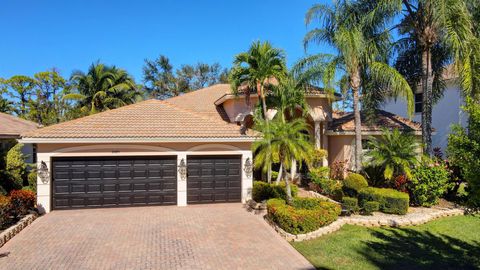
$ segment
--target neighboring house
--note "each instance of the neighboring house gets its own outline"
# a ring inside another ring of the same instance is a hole
[[[20,134],[26,132],[35,130],[39,127],[36,123],[26,120],[4,113],[0,113],[0,153],[9,149],[15,144],[17,139],[20,139]],[[26,158],[27,163],[36,163],[36,150],[35,145],[30,143],[25,143],[22,149],[22,153],[26,155],[27,159]]]
[[[459,124],[465,127],[469,116],[460,108],[464,105],[464,97],[463,99],[460,86],[457,80],[458,78],[453,71],[453,66],[450,66],[444,74],[444,78],[446,86],[443,96],[433,107],[432,114],[432,126],[435,130],[435,132],[432,136],[432,148],[439,147],[444,154],[448,143],[448,136],[451,131],[452,124]],[[406,107],[406,103],[402,100],[391,100],[383,106],[384,109],[391,112],[405,117],[407,116]],[[415,114],[413,118],[414,121],[421,122],[422,103],[423,95],[419,86],[418,92],[415,95]]]
[[[37,201],[42,210],[47,212],[56,209],[73,209],[77,208],[146,205],[180,205],[222,202],[244,202],[250,198],[253,179],[251,167],[252,159],[251,144],[259,135],[251,130],[253,109],[258,99],[253,93],[248,106],[244,95],[233,95],[229,84],[218,84],[163,101],[150,100],[47,127],[22,134],[22,142],[38,144],[38,164],[45,169],[39,171]],[[328,149],[330,161],[350,159],[354,135],[351,122],[351,114],[338,115],[332,112],[331,100],[321,89],[312,87],[305,93],[310,109],[306,120],[311,126],[309,132],[316,147]],[[418,125],[403,118],[386,113],[381,113],[378,124],[371,127],[363,126],[365,134],[378,134],[380,126],[396,126],[418,131]],[[267,116],[273,117],[277,111],[270,109]],[[335,94],[334,99],[339,100],[340,96]]]

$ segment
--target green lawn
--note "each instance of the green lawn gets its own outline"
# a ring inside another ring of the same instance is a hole
[[[369,228],[357,226],[347,225],[335,233],[305,242],[293,243],[294,247],[319,269],[462,269],[480,269],[480,216],[457,216],[436,220],[420,226],[405,227],[400,229],[388,228]]]

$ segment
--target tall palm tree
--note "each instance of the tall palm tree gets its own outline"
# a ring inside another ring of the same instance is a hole
[[[390,5],[403,5],[405,11],[396,10],[387,16],[391,18],[403,13],[402,22],[397,26],[403,36],[398,43],[400,62],[396,65],[416,72],[411,81],[412,85],[420,83],[423,95],[422,122],[422,138],[425,153],[431,155],[432,151],[432,108],[435,101],[442,92],[441,74],[444,66],[453,60],[456,72],[460,74],[462,87],[467,95],[476,95],[480,92],[478,88],[479,78],[480,48],[478,40],[474,38],[472,18],[465,0],[386,0],[378,3],[380,9]],[[409,64],[417,66],[414,68],[408,67]],[[371,3],[371,0],[364,0]]]
[[[384,178],[387,180],[391,180],[394,176],[404,175],[410,178],[411,176],[411,170],[418,161],[418,154],[416,151],[417,147],[414,135],[407,133],[406,134],[401,132],[397,129],[391,131],[387,129],[383,129],[382,136],[379,138],[373,137],[368,141],[371,150],[367,153],[370,159],[370,163],[383,169],[384,173]]]
[[[142,95],[138,90],[132,77],[124,70],[104,65],[100,63],[91,64],[87,73],[79,71],[74,72],[71,78],[73,84],[73,88],[77,92],[65,95],[63,99],[77,100],[81,109],[84,113],[91,114],[109,109],[117,108],[129,104],[135,103]]]
[[[294,160],[302,161],[307,159],[312,150],[313,146],[309,141],[308,136],[304,133],[307,129],[307,125],[304,119],[298,118],[289,122],[284,122],[280,119],[276,118],[267,126],[264,119],[260,119],[255,128],[263,133],[263,137],[252,144],[252,151],[256,154],[254,164],[258,168],[264,166],[265,162],[270,162],[270,156],[273,156],[278,159],[282,167],[284,179],[286,183],[287,195],[287,200],[290,204],[292,200],[290,181],[294,179],[288,179],[287,174],[287,170],[291,169],[291,161]]]
[[[250,94],[249,89],[256,89],[259,100],[261,100],[262,104],[263,116],[268,124],[267,112],[265,86],[270,84],[272,79],[281,80],[286,74],[285,56],[283,51],[274,47],[268,42],[263,42],[257,41],[252,44],[248,51],[237,55],[234,60],[234,66],[231,71],[230,75],[232,88],[235,93],[238,93],[240,85],[249,87],[245,94]]]
[[[267,116],[267,111],[265,87],[271,84],[272,80],[281,80],[286,74],[285,56],[283,51],[274,47],[268,42],[262,42],[258,41],[253,43],[247,52],[244,52],[237,55],[234,60],[234,66],[231,71],[230,78],[233,93],[239,93],[239,87],[248,87],[245,92],[247,104],[250,104],[249,97],[250,93],[250,89],[256,89],[258,97],[262,104],[263,117],[265,120],[266,128],[268,128],[269,120]],[[268,164],[269,168],[267,170],[267,176],[268,182],[271,182],[271,164]]]
[[[325,43],[336,49],[337,55],[318,54],[307,57],[298,62],[294,69],[297,74],[305,74],[314,81],[322,81],[326,89],[331,89],[338,70],[344,71],[347,78],[348,86],[352,91],[355,129],[355,169],[359,172],[362,168],[362,145],[360,107],[360,93],[364,94],[369,91],[367,81],[363,80],[366,76],[389,90],[389,95],[406,98],[409,114],[413,115],[413,94],[407,82],[399,72],[387,64],[385,52],[388,47],[390,36],[389,32],[383,27],[386,23],[385,15],[393,10],[398,9],[398,5],[378,10],[375,5],[361,5],[357,2],[342,0],[336,2],[333,7],[321,4],[313,6],[306,14],[306,21],[307,25],[314,21],[321,21],[321,27],[313,29],[306,34],[304,41],[306,47],[312,43]]]

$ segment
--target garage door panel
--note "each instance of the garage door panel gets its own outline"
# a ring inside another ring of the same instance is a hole
[[[200,203],[225,202],[237,202],[241,201],[241,173],[240,175],[241,160],[241,156],[189,156],[187,159],[187,169],[188,173],[187,180],[187,203],[191,204]]]
[[[176,157],[117,157],[113,158],[95,157],[82,158],[58,158],[53,160],[53,209],[65,209],[91,207],[108,207],[115,206],[176,204],[177,196],[176,165]]]

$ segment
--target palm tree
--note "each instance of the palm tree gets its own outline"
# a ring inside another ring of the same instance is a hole
[[[13,102],[2,97],[0,97],[0,112],[5,113],[10,113],[14,112],[14,106]]]
[[[256,168],[265,167],[265,163],[271,163],[271,158],[272,156],[279,160],[283,171],[282,174],[286,183],[287,195],[287,200],[290,204],[292,200],[290,181],[287,176],[287,170],[291,168],[291,160],[297,160],[299,161],[306,160],[313,147],[309,141],[308,136],[304,133],[307,129],[307,125],[304,119],[298,118],[290,122],[284,122],[277,118],[276,118],[267,126],[264,119],[259,119],[255,128],[263,133],[263,137],[259,140],[255,141],[252,146],[252,151],[256,154],[254,164]]]
[[[285,56],[282,50],[275,48],[268,42],[262,42],[258,41],[253,43],[247,52],[241,53],[236,56],[234,60],[234,66],[231,71],[230,78],[232,89],[234,93],[239,93],[239,87],[248,87],[245,92],[247,104],[250,104],[249,97],[250,89],[256,89],[259,100],[261,100],[262,104],[263,117],[265,120],[266,128],[268,128],[269,118],[268,120],[267,113],[266,98],[265,87],[271,84],[272,80],[281,80],[286,74]],[[269,183],[271,180],[271,163],[267,171],[267,177]]]
[[[81,109],[84,113],[91,114],[109,109],[117,108],[129,104],[135,103],[142,95],[138,90],[132,77],[125,71],[114,66],[110,67],[100,63],[91,64],[86,74],[80,71],[74,72],[71,78],[73,84],[73,88],[77,92],[65,95],[63,99],[77,100]]]
[[[276,117],[280,119],[283,123],[287,123],[287,117],[295,117],[295,113],[299,110],[305,115],[308,110],[308,105],[306,101],[305,96],[304,85],[293,77],[293,74],[289,74],[288,76],[281,80],[279,84],[272,86],[272,93],[267,102],[267,106],[274,108],[278,110]],[[282,177],[283,167],[281,163],[276,181],[278,184]],[[296,162],[294,159],[292,163]]]
[[[397,66],[414,74],[410,81],[413,87],[420,83],[423,95],[422,120],[422,140],[424,147],[424,153],[432,155],[432,107],[438,96],[442,94],[443,86],[441,77],[444,66],[453,60],[456,71],[460,74],[462,87],[465,93],[472,96],[476,95],[480,92],[478,88],[479,79],[480,47],[478,39],[473,36],[473,22],[465,0],[388,0],[378,2],[379,8],[391,5],[403,5],[405,13],[397,9],[387,16],[391,18],[400,14],[404,14],[403,18],[398,27],[403,37],[398,42],[399,60]]]
[[[418,160],[417,146],[414,135],[407,133],[403,133],[396,129],[392,131],[383,128],[382,136],[379,138],[373,137],[368,141],[370,151],[368,152],[368,156],[370,159],[371,165],[382,168],[385,180],[391,180],[394,176],[404,175],[410,178],[411,176],[411,170]]]
[[[388,90],[389,95],[406,98],[409,114],[413,115],[413,94],[407,82],[398,71],[386,64],[386,52],[390,38],[389,32],[383,28],[386,22],[385,14],[398,7],[392,6],[385,10],[375,8],[375,5],[361,5],[357,2],[343,0],[335,2],[335,7],[320,4],[312,7],[306,14],[306,21],[307,25],[314,21],[318,21],[322,23],[321,27],[313,29],[306,34],[304,41],[306,47],[312,43],[325,43],[335,48],[338,53],[334,55],[320,54],[309,56],[298,62],[294,69],[297,74],[302,74],[313,81],[322,81],[327,90],[333,88],[333,81],[336,77],[336,71],[340,70],[345,72],[348,84],[348,88],[352,90],[355,130],[355,167],[358,172],[362,169],[362,151],[360,105],[360,93],[368,93],[368,81],[363,80],[367,77],[381,85]]]

